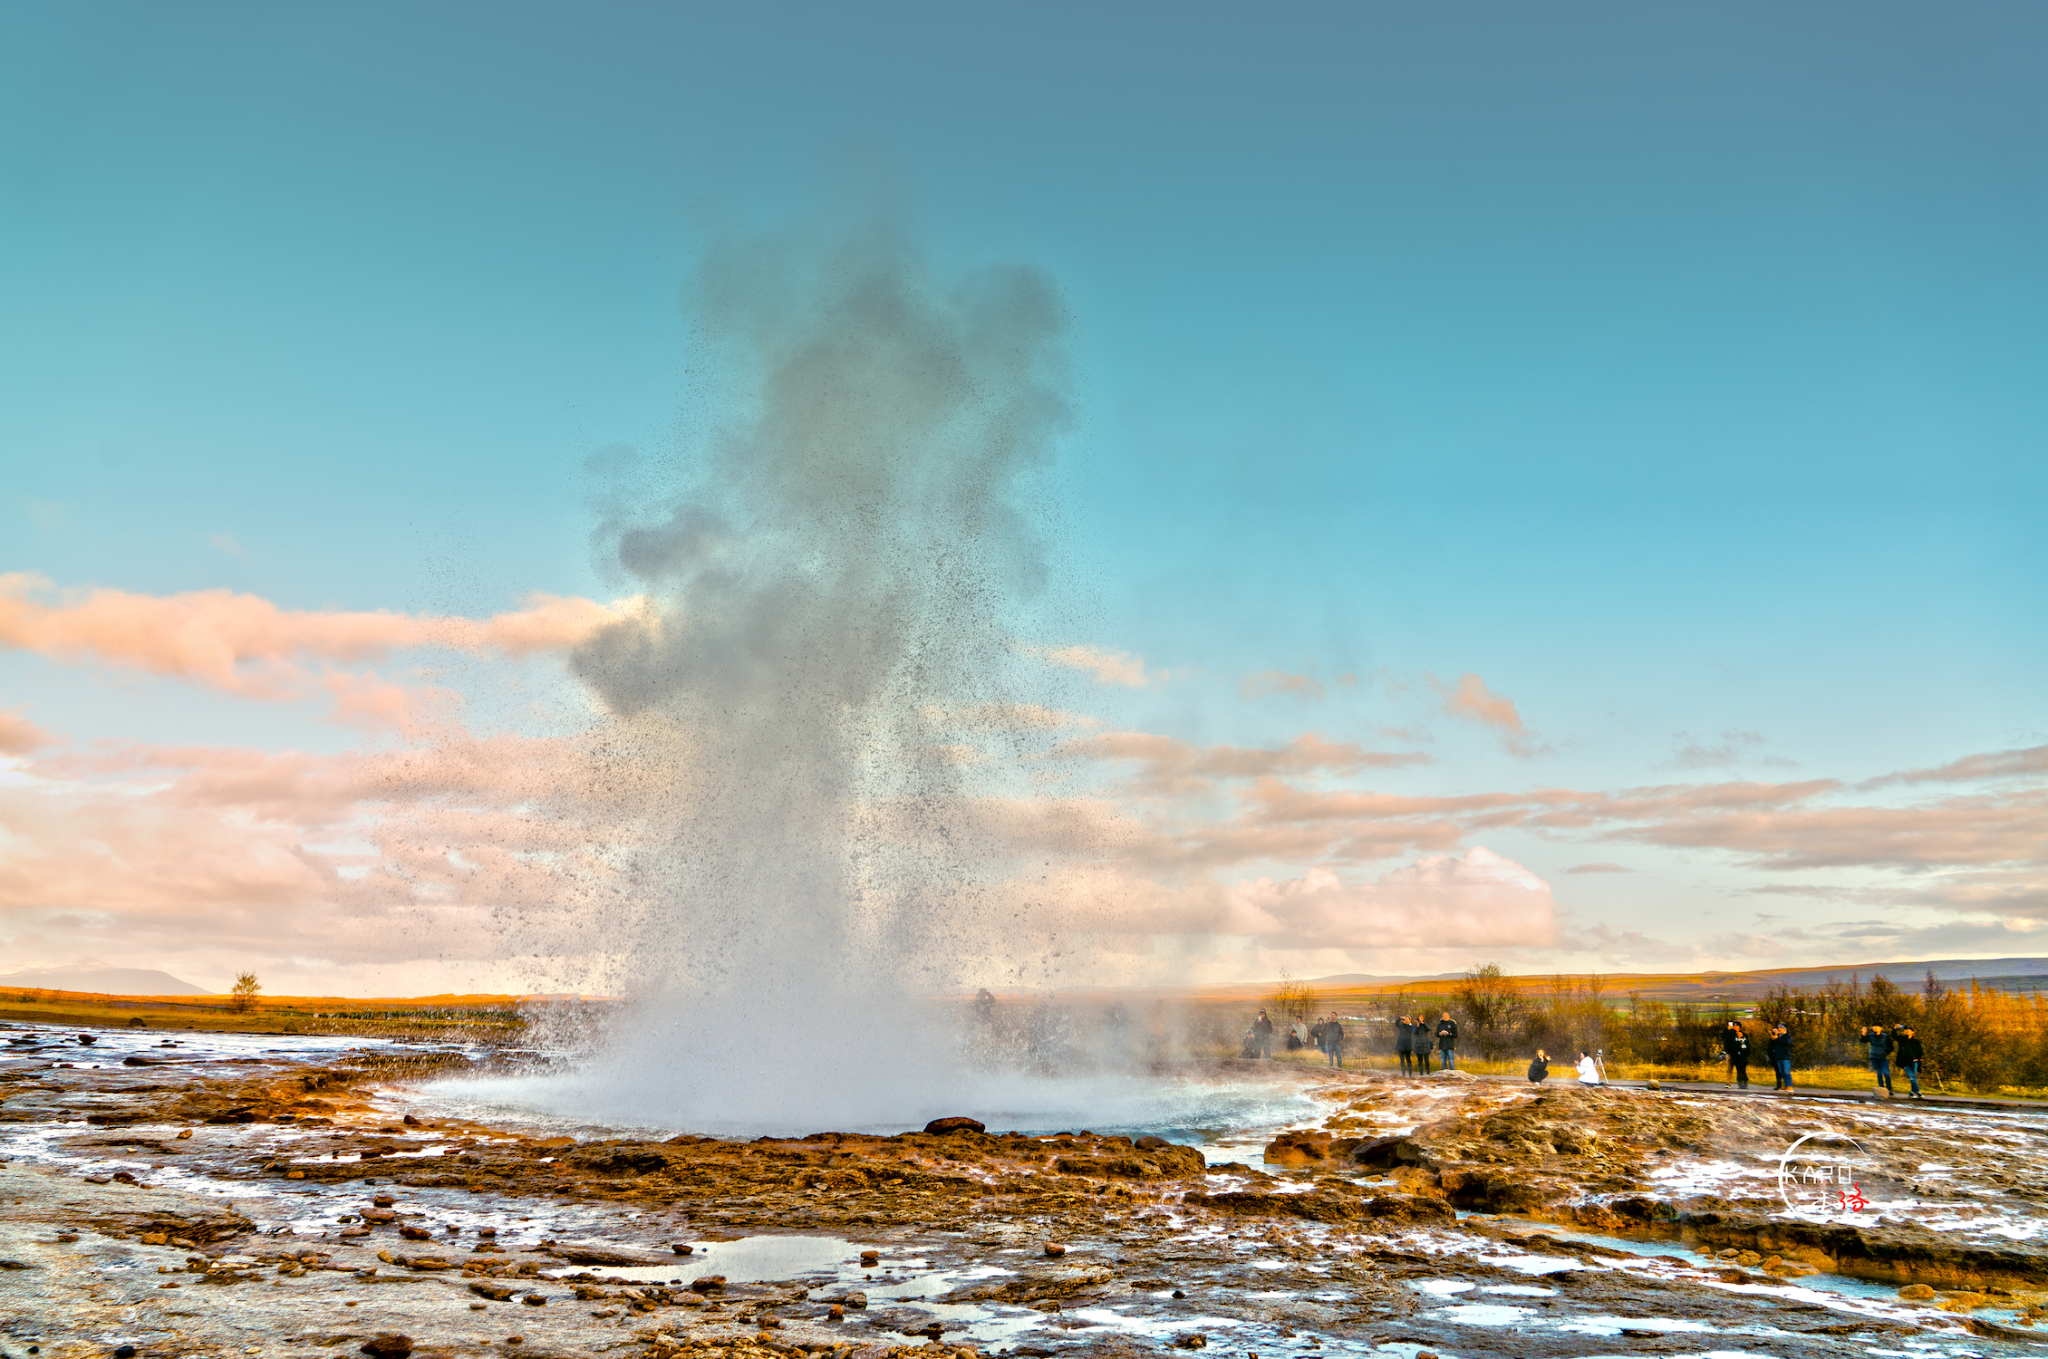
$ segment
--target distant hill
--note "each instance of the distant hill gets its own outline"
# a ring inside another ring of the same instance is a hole
[[[110,968],[85,969],[73,968],[29,969],[0,976],[0,989],[12,988],[52,990],[95,994],[141,996],[203,995],[213,993],[159,970]]]
[[[1806,988],[1854,978],[1866,983],[1879,973],[1904,990],[1919,989],[1930,972],[1945,986],[1966,987],[1971,981],[2009,992],[2048,991],[2048,957],[1845,963],[1837,965],[1738,972],[1658,973],[1597,973],[1611,998],[1633,992],[1658,1000],[1706,1002],[1758,998],[1777,985]],[[1308,986],[1327,995],[1405,990],[1445,992],[1463,973],[1424,975],[1341,974],[1301,980]],[[1274,982],[1245,982],[1196,988],[1195,994],[1214,999],[1262,998],[1272,990]],[[1543,991],[1555,974],[1550,972],[1508,973],[1525,993]],[[1562,974],[1580,979],[1589,974]]]

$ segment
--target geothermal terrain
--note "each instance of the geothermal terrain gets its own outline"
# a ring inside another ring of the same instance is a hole
[[[980,1130],[969,1122],[888,1136],[833,1130],[751,1141],[578,1130],[475,1117],[436,1092],[504,1059],[434,1045],[120,1030],[88,1034],[17,1026],[0,1039],[0,1356],[631,1356],[812,1354],[877,1359],[902,1351],[1084,1357],[1216,1348],[1232,1356],[1989,1355],[2048,1351],[2048,1210],[2048,1116],[2021,1111],[1518,1083],[1443,1074],[1418,1081],[1232,1062],[1134,1076],[1220,1096],[1268,1086],[1313,1116],[1279,1127]],[[1779,1171],[1788,1146],[1814,1132],[1857,1147],[1860,1201],[1847,1212],[1787,1211]]]

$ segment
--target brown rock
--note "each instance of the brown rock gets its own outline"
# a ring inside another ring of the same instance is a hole
[[[508,1301],[513,1297],[516,1290],[510,1286],[480,1280],[471,1282],[468,1286],[471,1292],[481,1297],[495,1301]]]
[[[1408,1137],[1390,1137],[1367,1143],[1353,1150],[1352,1160],[1359,1165],[1373,1169],[1388,1170],[1400,1165],[1420,1165],[1427,1161],[1427,1155],[1419,1145]]]
[[[403,1238],[411,1240],[427,1240],[431,1238],[431,1232],[425,1228],[408,1225],[400,1228],[400,1233]]]
[[[923,1128],[926,1134],[948,1134],[964,1132],[985,1133],[985,1125],[979,1121],[965,1116],[952,1116],[932,1120]]]
[[[1048,1243],[1043,1246],[1043,1254],[1049,1258],[1056,1258],[1063,1257],[1067,1252],[1067,1248],[1063,1244]]]
[[[375,1359],[404,1359],[411,1354],[415,1342],[408,1336],[396,1333],[383,1333],[375,1336],[360,1347],[360,1352]]]
[[[1264,1152],[1264,1160],[1269,1164],[1296,1166],[1308,1166],[1322,1164],[1329,1159],[1332,1139],[1328,1133],[1312,1131],[1295,1131],[1283,1133],[1268,1143]]]
[[[1931,1300],[1935,1295],[1934,1291],[1930,1286],[1922,1284],[1913,1284],[1901,1288],[1898,1292],[1898,1296],[1902,1299],[1912,1301],[1924,1301]]]
[[[726,1285],[726,1277],[721,1275],[704,1275],[688,1284],[691,1290],[698,1293],[705,1293],[717,1291],[723,1291]]]

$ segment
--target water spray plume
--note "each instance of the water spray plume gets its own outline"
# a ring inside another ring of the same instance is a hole
[[[613,494],[600,537],[611,559],[653,602],[648,612],[602,629],[574,653],[573,666],[608,715],[600,744],[652,846],[629,865],[631,903],[606,919],[633,1003],[577,1078],[578,1098],[613,1116],[708,1127],[904,1121],[948,1094],[940,1076],[957,1045],[929,1019],[924,998],[958,981],[960,960],[988,951],[971,810],[950,722],[1013,694],[1015,609],[1044,579],[1043,545],[1024,498],[1067,419],[1064,307],[1050,279],[1030,268],[991,269],[942,285],[900,233],[881,225],[820,248],[740,242],[712,249],[690,294],[701,349],[725,379],[682,482],[658,496],[630,478]]]

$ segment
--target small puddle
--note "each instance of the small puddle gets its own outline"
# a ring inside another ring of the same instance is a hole
[[[870,1248],[836,1237],[764,1235],[734,1240],[691,1242],[692,1253],[656,1265],[564,1265],[542,1271],[544,1277],[561,1278],[585,1272],[634,1282],[684,1284],[715,1274],[733,1283],[797,1280],[824,1273],[851,1278],[861,1274],[857,1268],[860,1252]],[[581,1243],[598,1249],[615,1248],[600,1242]],[[564,1251],[575,1251],[579,1243],[563,1242]],[[897,1268],[908,1262],[891,1261]]]

